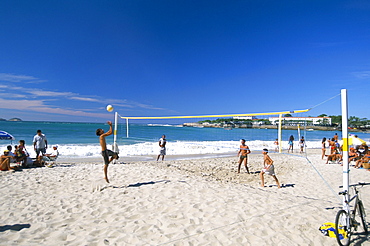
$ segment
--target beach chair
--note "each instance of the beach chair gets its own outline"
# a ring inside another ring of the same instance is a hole
[[[43,160],[45,164],[46,167],[52,167],[58,164],[57,163],[58,156],[54,157],[43,156]]]

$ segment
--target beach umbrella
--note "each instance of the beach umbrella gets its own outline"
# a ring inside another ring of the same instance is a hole
[[[356,145],[354,146],[358,145],[362,145],[362,144],[367,142],[365,141],[360,138],[354,136],[354,135],[350,135],[352,136],[349,136],[349,143],[347,144],[352,145]]]
[[[15,140],[15,138],[10,134],[4,131],[0,131],[0,140]]]

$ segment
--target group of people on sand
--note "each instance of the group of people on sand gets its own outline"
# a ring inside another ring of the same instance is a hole
[[[109,183],[108,172],[108,167],[111,162],[119,158],[118,153],[111,150],[107,149],[106,138],[113,134],[112,127],[112,122],[108,120],[107,124],[109,125],[109,129],[106,133],[103,129],[99,128],[96,130],[96,134],[99,138],[99,142],[102,150],[101,154],[104,160],[104,178],[108,184]],[[278,188],[280,188],[280,184],[275,174],[273,162],[271,158],[268,154],[268,149],[263,149],[262,153],[264,157],[263,162],[263,168],[260,174],[261,182],[261,186],[264,187],[264,174],[271,175],[276,182]],[[249,148],[245,143],[245,139],[242,139],[240,147],[238,152],[239,162],[238,169],[238,173],[240,173],[241,165],[244,161],[244,165],[248,174],[250,174],[248,167],[248,156],[251,152]],[[157,157],[157,162],[162,156],[162,162],[166,153],[166,136],[163,134],[158,143],[160,148],[159,153]]]
[[[108,164],[114,160],[119,158],[118,153],[107,149],[105,138],[113,133],[112,128],[112,122],[108,121],[109,129],[107,132],[100,128],[96,130],[96,134],[99,138],[102,154],[104,161],[104,178],[109,184],[108,173]],[[332,139],[327,141],[326,138],[323,138],[322,145],[322,160],[326,156],[327,158],[327,163],[330,161],[342,161],[341,147],[339,145],[337,132]],[[364,144],[351,149],[349,155],[350,161],[356,161],[356,168],[362,167],[364,163],[370,163],[370,152],[367,145]],[[276,176],[272,159],[268,154],[268,149],[262,149],[263,158],[263,168],[260,173],[261,185],[264,188],[264,174],[271,175],[274,179],[279,189],[280,188],[280,184]],[[250,174],[248,167],[248,156],[251,152],[244,139],[240,139],[241,144],[237,155],[239,159],[238,162],[238,168],[237,173],[239,173],[243,162],[247,173]],[[158,143],[160,148],[160,151],[157,157],[157,162],[162,156],[162,162],[166,154],[166,137],[164,134]],[[299,142],[300,152],[303,153],[305,146],[305,140],[303,135]],[[288,153],[293,150],[293,145],[294,137],[292,134],[289,139],[289,146]],[[326,144],[330,146],[331,154],[326,155]],[[277,151],[277,147],[279,144],[277,138],[274,144],[276,145],[275,151]]]
[[[343,160],[343,151],[342,147],[339,143],[337,133],[330,139],[326,139],[325,136],[322,140],[322,158],[327,157],[326,164],[333,163],[337,163],[342,165],[341,163]],[[370,151],[365,141],[360,145],[353,145],[353,147],[350,147],[348,154],[348,158],[349,163],[354,162],[353,166],[356,168],[363,168],[361,167],[367,168],[370,172],[369,166],[370,168]],[[330,154],[326,154],[327,145],[330,150]],[[356,134],[354,137],[357,138]]]
[[[288,154],[289,152],[293,153],[294,147],[294,136],[292,135],[290,135],[288,141]],[[300,153],[303,153],[304,151],[305,146],[306,148],[305,140],[304,136],[301,136],[299,143]],[[275,150],[275,152],[279,152],[279,142],[277,138],[274,142]]]
[[[41,130],[37,130],[37,134],[33,137],[33,146],[36,153],[36,158],[32,159],[30,155],[25,146],[25,140],[19,140],[19,144],[14,146],[14,152],[11,145],[8,145],[7,148],[0,157],[0,170],[2,171],[17,170],[21,168],[25,168],[29,166],[36,166],[40,167],[45,165],[45,162],[55,160],[59,154],[57,145],[53,145],[53,151],[47,154],[46,152],[48,145],[46,137]],[[16,165],[11,165],[14,163]]]
[[[263,168],[260,173],[261,185],[263,188],[264,186],[264,173],[273,177],[279,189],[281,187],[279,182],[275,174],[275,172],[273,162],[274,162],[268,154],[268,148],[267,150],[266,148],[262,150],[263,158]],[[237,173],[240,173],[240,171],[242,163],[244,163],[244,165],[248,174],[250,174],[248,167],[248,156],[251,152],[244,139],[241,139],[240,142],[241,144],[237,155],[239,158],[238,166],[238,170]]]

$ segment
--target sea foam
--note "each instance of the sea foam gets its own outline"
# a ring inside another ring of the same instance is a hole
[[[166,147],[167,155],[188,155],[211,154],[216,154],[229,153],[233,152],[237,153],[239,149],[240,143],[239,141],[176,141],[174,142],[168,142]],[[96,157],[101,156],[101,148],[98,144],[92,145],[78,145],[66,144],[64,145],[59,145],[58,150],[61,156],[66,157]],[[159,151],[159,147],[157,142],[144,142],[128,145],[119,145],[119,156],[143,156],[158,155]],[[246,142],[252,152],[255,151],[260,151],[265,148],[272,150],[274,150],[275,146],[273,141],[267,141],[255,140]],[[306,148],[321,148],[321,144],[320,141],[306,141]],[[27,149],[31,157],[35,157],[35,153],[33,150],[33,146],[26,146]],[[288,149],[288,141],[283,141],[282,144],[283,149]],[[294,146],[295,149],[299,149],[298,142],[296,142]],[[0,149],[6,149],[6,145],[0,145]],[[113,145],[108,144],[108,149],[113,149]],[[46,153],[50,153],[53,149],[49,148]]]

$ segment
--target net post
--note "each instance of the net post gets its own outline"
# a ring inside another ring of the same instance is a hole
[[[279,153],[282,153],[282,114],[279,114],[279,118],[278,131],[278,135],[279,149]]]
[[[114,146],[113,151],[116,152],[117,152],[117,137],[118,121],[118,114],[119,113],[115,112],[114,131]]]
[[[346,195],[344,196],[343,197],[343,206],[344,210],[347,207],[345,201],[345,200],[349,200],[349,168],[348,147],[348,107],[347,94],[347,90],[342,88],[341,93],[341,100],[342,122],[342,137],[343,143],[342,147],[343,155],[343,191],[348,191]]]
[[[114,123],[113,141],[113,152],[118,152],[117,140],[117,136],[118,122],[118,112],[115,112]],[[115,158],[113,161],[114,165],[115,163],[116,165],[117,161]]]
[[[129,120],[130,119],[126,118],[126,137],[129,138],[129,121],[128,123]]]

